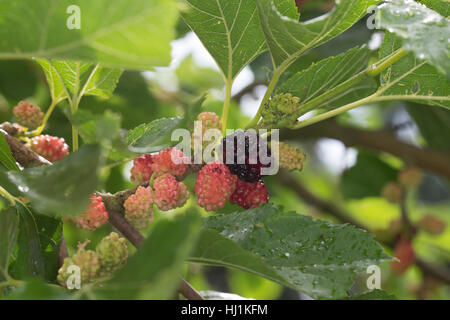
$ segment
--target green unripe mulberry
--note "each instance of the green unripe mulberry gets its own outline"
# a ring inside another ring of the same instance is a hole
[[[303,167],[303,163],[306,157],[301,151],[294,147],[283,142],[279,142],[279,164],[281,168],[284,168],[290,171],[297,170],[301,171]]]
[[[119,269],[126,263],[128,256],[128,247],[125,239],[120,237],[117,233],[111,232],[110,235],[102,239],[100,243],[97,246],[96,251],[100,262],[102,274],[109,274]]]
[[[293,96],[289,92],[284,94],[278,94],[273,96],[265,105],[262,112],[263,122],[269,124],[275,124],[281,121],[281,120],[285,120],[286,116],[291,116],[294,112],[298,110],[300,106],[300,98]]]
[[[67,286],[67,281],[69,277],[75,274],[73,270],[69,270],[69,267],[73,265],[80,267],[80,275],[81,285],[85,284],[90,282],[97,277],[100,269],[100,264],[98,256],[96,252],[91,250],[86,250],[82,247],[71,257],[65,258],[64,262],[61,268],[59,269],[57,279],[59,283],[63,286]]]

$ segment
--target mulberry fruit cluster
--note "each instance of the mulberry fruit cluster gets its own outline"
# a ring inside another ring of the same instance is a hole
[[[269,199],[269,193],[263,181],[261,180],[253,183],[249,183],[238,179],[235,190],[230,199],[230,203],[239,205],[246,209],[251,209],[259,206],[264,203],[267,203]]]
[[[227,201],[233,204],[237,204],[246,209],[254,208],[268,202],[269,198],[269,192],[261,178],[266,175],[261,169],[268,168],[272,165],[273,159],[270,149],[265,140],[258,136],[256,132],[239,130],[229,135],[222,139],[220,161],[216,161],[206,164],[199,172],[195,187],[195,191],[197,198],[197,204],[208,211],[216,211],[225,206]]]
[[[111,232],[107,237],[103,238],[97,246],[96,251],[101,267],[100,271],[100,275],[107,275],[112,273],[116,271],[124,266],[128,258],[128,248],[127,243],[125,238],[121,238],[117,233]]]
[[[140,230],[146,229],[151,221],[153,220],[153,190],[149,187],[145,187],[139,186],[134,194],[132,195],[124,202],[125,214],[126,219],[136,228]]]
[[[305,160],[305,155],[299,150],[294,147],[282,142],[279,142],[279,164],[281,168],[289,169],[289,171],[298,170],[302,170],[303,164]]]
[[[155,179],[153,186],[154,190],[154,200],[157,206],[160,210],[165,211],[171,210],[184,205],[189,197],[189,193],[186,187],[183,182],[178,182],[175,177],[167,173]]]
[[[156,177],[162,175],[166,173],[170,174],[176,177],[181,177],[185,172],[190,159],[184,155],[182,151],[176,148],[172,147],[164,150],[152,156],[152,161],[151,168]]]
[[[285,120],[286,116],[290,115],[300,108],[300,98],[293,96],[289,93],[275,95],[267,102],[263,108],[262,113],[263,122],[267,124],[275,124],[283,120]]]
[[[166,211],[181,207],[186,203],[189,197],[189,192],[184,184],[176,180],[185,173],[189,158],[185,156],[181,150],[172,147],[161,151],[155,154],[144,154],[134,159],[131,171],[131,180],[136,184],[148,183],[152,180],[151,186],[139,186],[134,194],[129,197],[124,203],[125,215],[129,222],[138,229],[142,230],[147,228],[149,224],[153,219],[153,203],[157,206],[159,210]]]
[[[216,113],[210,112],[201,112],[197,117],[197,121],[200,121],[202,125],[202,129],[201,131],[194,129],[192,136],[192,149],[196,150],[195,149],[195,144],[200,144],[200,141],[202,141],[202,150],[211,142],[204,139],[204,135],[207,130],[214,129],[221,130],[222,124],[219,118]]]
[[[137,185],[144,183],[149,181],[152,175],[153,171],[151,167],[152,163],[153,163],[152,156],[149,154],[144,154],[134,159],[133,164],[133,166],[131,170],[131,181]]]
[[[157,206],[159,210],[166,211],[181,207],[186,203],[189,197],[189,192],[183,182],[179,182],[173,175],[166,173],[158,177],[153,182],[153,186],[143,187],[145,186],[139,186],[134,194],[128,197],[128,199],[124,202],[125,218],[137,229],[142,230],[147,228],[153,219],[153,203]]]
[[[85,248],[89,241],[79,244],[77,252],[71,257],[65,258],[62,266],[58,271],[57,281],[63,286],[67,288],[67,282],[70,276],[74,274],[74,266],[79,268],[81,285],[95,281],[100,277],[108,276],[119,269],[124,266],[128,258],[128,247],[125,239],[120,237],[117,233],[111,232],[108,236],[102,239],[97,246],[95,251],[93,250],[86,250]]]
[[[19,124],[30,129],[35,129],[40,126],[43,120],[44,115],[39,107],[30,103],[24,101],[20,101],[18,105],[13,108],[13,114]]]
[[[236,188],[237,176],[232,174],[227,166],[220,162],[216,161],[205,165],[199,172],[195,187],[195,192],[198,199],[197,204],[209,211],[215,211],[223,207],[230,198]]]
[[[71,257],[65,258],[63,264],[59,270],[57,278],[58,282],[63,286],[67,286],[68,279],[74,272],[74,270],[70,268],[73,266],[79,267],[80,273],[80,277],[81,285],[87,283],[92,282],[98,275],[100,268],[100,263],[97,255],[95,251],[89,250],[85,250],[82,245],[75,254]]]
[[[182,151],[176,148],[172,147],[155,154],[144,154],[134,159],[131,171],[131,181],[137,185],[149,182],[153,174],[157,177],[167,173],[180,178],[185,172],[190,159],[184,155]]]
[[[49,161],[54,162],[59,160],[65,157],[69,154],[69,148],[64,139],[47,135],[39,135],[31,139],[31,143],[30,148],[35,152]]]
[[[86,212],[78,216],[75,220],[78,227],[81,228],[93,231],[105,224],[108,220],[108,214],[104,205],[102,197],[93,195],[91,197],[90,203]]]

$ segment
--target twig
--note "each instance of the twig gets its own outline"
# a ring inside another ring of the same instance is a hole
[[[407,206],[407,189],[402,187],[402,194],[400,203],[401,219],[403,226],[404,224],[406,234],[408,238],[412,238],[415,234],[416,233],[416,229],[409,218],[409,216]]]
[[[290,187],[295,192],[306,202],[313,206],[318,208],[338,219],[339,221],[352,224],[359,228],[369,231],[369,228],[354,220],[351,215],[333,204],[316,196],[307,190],[296,180],[290,175],[284,171],[280,171],[279,177],[283,183]],[[424,274],[427,274],[447,284],[450,284],[450,274],[448,271],[436,266],[430,264],[417,257],[416,256],[415,263],[421,269]],[[393,248],[393,243],[383,243],[389,247]]]
[[[191,300],[203,300],[203,298],[188,282],[183,279],[181,279],[181,283],[179,288],[179,292],[188,299]]]
[[[417,257],[415,260],[416,265],[425,273],[431,276],[448,284],[450,284],[450,274],[444,269],[440,267],[432,265],[428,263]]]
[[[51,165],[51,162],[40,156],[28,148],[24,145],[2,128],[0,128],[0,133],[4,135],[8,144],[10,147],[13,156],[17,162],[25,168],[42,166],[43,165]]]
[[[325,137],[340,140],[347,146],[358,146],[388,153],[398,157],[410,165],[414,165],[423,169],[431,171],[450,180],[450,154],[432,149],[428,148],[420,148],[401,141],[392,133],[381,130],[366,130],[355,128],[342,126],[333,121],[325,121],[320,123],[303,128],[299,130],[283,130],[281,133],[281,139],[294,139],[315,138]]]
[[[330,202],[321,199],[309,191],[305,188],[293,178],[290,174],[283,170],[281,170],[279,174],[279,179],[288,187],[292,190],[307,203],[315,207],[324,212],[330,213],[340,221],[342,222],[351,224],[357,227],[363,229],[367,229],[363,225],[358,222],[345,212]]]
[[[68,252],[65,238],[62,229],[61,232],[61,241],[59,247],[59,265],[62,266],[64,262],[64,259],[68,257]]]

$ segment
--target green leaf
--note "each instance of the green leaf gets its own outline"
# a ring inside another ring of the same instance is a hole
[[[450,33],[450,20],[425,6],[412,0],[387,0],[384,4],[380,5],[377,14],[377,26],[387,30],[399,37],[405,50],[410,51],[419,59],[425,59],[440,72],[444,74],[450,79],[450,65],[449,61],[450,53],[450,48],[448,42],[448,36]]]
[[[222,292],[210,290],[206,290],[208,291],[201,291],[200,293],[205,300],[254,300],[247,298],[243,297],[236,294]]]
[[[45,279],[49,281],[56,281],[56,277],[60,266],[59,263],[59,251],[62,232],[62,221],[49,216],[43,215],[33,212],[35,219],[40,241],[41,248],[41,252],[45,260],[45,270],[46,272]]]
[[[1,209],[0,212],[0,280],[5,279],[8,272],[8,268],[9,262],[10,257],[16,244],[18,229],[19,221],[19,217],[16,208],[12,206]]]
[[[425,5],[429,8],[437,12],[441,15],[447,18],[450,14],[450,2],[447,0],[420,0],[419,2]]]
[[[39,79],[38,73],[36,72],[35,68],[30,61],[22,61],[0,60],[0,95],[3,95],[9,103],[11,107],[17,105],[19,101],[23,100],[27,97],[33,97],[38,87]]]
[[[12,155],[10,148],[7,142],[5,137],[1,131],[0,134],[0,163],[2,163],[7,169],[11,170],[20,171],[18,166],[13,156]]]
[[[359,272],[365,271],[367,266],[389,259],[379,244],[373,240],[373,236],[350,225],[334,225],[326,221],[314,220],[309,216],[303,216],[293,212],[282,212],[278,207],[268,204],[260,207],[242,212],[211,216],[206,221],[205,228],[213,229],[225,237],[232,240],[249,252],[262,258],[266,264],[270,266],[283,281],[279,281],[314,298],[343,298],[353,283],[355,275]],[[215,257],[220,256],[219,246],[202,254],[207,258],[208,252]],[[242,259],[242,268],[252,272],[251,267],[245,266],[246,259]],[[268,278],[277,281],[272,276]]]
[[[143,245],[139,249],[128,261],[126,266],[116,274],[116,276],[108,282],[103,284],[102,288],[94,291],[94,294],[109,299],[165,299],[172,298],[180,280],[179,276],[182,270],[183,263],[195,245],[201,224],[201,220],[199,216],[187,213],[184,217],[179,217],[173,220],[162,219],[157,222],[153,228],[152,232]]]
[[[80,98],[85,95],[98,96],[104,98],[109,98],[112,94],[122,73],[123,70],[106,68],[98,64],[94,65],[88,63],[69,61],[48,60],[42,59],[36,59],[43,69],[49,86],[52,99],[55,103],[67,99],[72,103],[73,98]]]
[[[265,38],[272,56],[275,68],[285,68],[303,53],[337,36],[349,28],[367,13],[367,8],[380,1],[374,0],[340,0],[332,11],[322,16],[309,21],[301,22],[296,20],[282,15],[277,9],[272,0],[256,0],[261,23]]]
[[[8,177],[8,170],[2,166],[0,164],[0,186],[2,186],[7,192],[13,196],[17,197],[21,195],[21,193],[15,184],[11,183],[11,182]],[[0,200],[0,207],[2,202]]]
[[[279,276],[276,271],[259,256],[245,250],[238,244],[232,240],[219,234],[217,231],[208,229],[203,229],[194,252],[190,256],[189,261],[210,265],[220,265],[234,268],[253,273],[274,281],[288,285],[284,278]]]
[[[172,140],[172,135],[176,129],[186,129],[192,131],[193,129],[193,123],[201,108],[206,98],[206,94],[200,97],[185,107],[186,111],[183,118],[179,117],[169,118],[161,118],[153,121],[147,124],[142,124],[128,132],[126,138],[130,151],[141,153],[146,152],[155,152],[175,145],[180,142],[177,140]]]
[[[90,144],[110,142],[116,138],[120,130],[121,116],[108,110],[102,115],[94,114],[88,110],[83,110],[79,109],[75,115],[67,115],[74,126],[78,128],[80,135],[85,143]]]
[[[447,138],[450,137],[450,111],[442,108],[430,107],[423,105],[409,103],[407,107],[408,112],[415,122],[418,127],[421,134],[425,140],[427,145],[432,148],[443,151],[450,151],[450,140]]]
[[[45,276],[45,262],[41,250],[40,239],[35,219],[31,211],[23,204],[19,202],[15,202],[20,219],[18,241],[18,249],[15,260],[11,267],[10,273],[14,278],[19,279],[30,278],[38,276],[44,278]]]
[[[62,215],[73,215],[84,211],[88,204],[90,196],[95,190],[98,182],[97,171],[100,165],[100,151],[99,147],[92,145],[84,145],[80,150],[49,166],[26,169],[20,173],[16,172],[9,172],[8,175],[10,180],[22,190],[25,196],[31,200],[34,208],[43,214]]]
[[[359,151],[356,164],[350,168],[344,171],[341,181],[341,189],[345,198],[350,199],[359,199],[367,197],[377,197],[381,196],[381,189],[389,182],[397,180],[398,171],[374,154]]]
[[[149,69],[153,66],[166,65],[170,62],[170,41],[174,38],[177,14],[176,1],[170,0],[135,0],[131,6],[129,0],[116,0],[113,4],[108,0],[79,0],[75,2],[71,0],[48,0],[38,1],[18,0],[14,1],[0,0],[0,59],[25,59],[33,57],[64,60],[79,60],[95,63],[101,63],[115,68],[120,67],[138,69]],[[67,22],[73,21],[74,13],[66,13],[71,5],[77,5],[80,10],[80,29],[68,29]]]
[[[34,279],[25,282],[18,286],[9,294],[6,297],[7,300],[68,300],[73,298],[68,291],[60,286],[46,283],[41,280]]]
[[[181,116],[172,118],[163,118],[155,120],[147,124],[142,124],[128,132],[126,138],[131,150],[137,152],[154,152],[171,146],[175,143],[171,139],[171,134],[174,129],[178,128],[182,120]]]
[[[302,99],[300,104],[304,104],[333,88],[363,71],[367,68],[370,50],[365,46],[361,48],[354,48],[337,56],[330,57],[313,64],[308,68],[292,75],[289,79],[278,87],[277,93],[289,93]],[[377,86],[374,80],[372,78],[355,86],[337,97],[317,106],[317,108],[328,107],[335,105],[343,105],[367,96],[375,92]],[[310,111],[304,109],[303,113]],[[301,116],[296,114],[295,117]]]
[[[262,52],[265,47],[264,37],[260,29],[258,15],[256,9],[255,1],[251,0],[215,0],[211,1],[197,0],[186,0],[187,8],[182,14],[183,18],[190,27],[197,35],[215,60],[227,80],[233,80],[239,72],[259,54]]]
[[[348,300],[397,300],[395,296],[388,293],[382,290],[376,289],[373,290],[359,295],[349,297]]]
[[[429,105],[433,105],[450,108],[450,83],[445,76],[437,72],[436,68],[428,64],[426,60],[420,60],[413,55],[413,53],[409,53],[382,73],[381,78],[381,85],[380,89],[383,96],[392,98],[392,100],[412,100]],[[382,46],[379,51],[381,59],[389,55],[397,49],[401,47],[401,43],[397,36],[390,33],[386,33]]]
[[[108,98],[112,95],[115,88],[123,71],[119,69],[104,68],[97,64],[92,71],[89,78],[80,94],[83,95],[98,96],[104,98]]]

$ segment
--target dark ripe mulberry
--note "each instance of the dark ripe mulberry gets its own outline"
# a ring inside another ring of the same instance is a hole
[[[271,157],[271,152],[266,142],[254,132],[238,130],[232,134],[225,137],[222,141],[222,160],[228,167],[231,173],[238,176],[237,177],[241,180],[248,182],[255,182],[259,180],[264,176],[261,172],[261,168],[269,168],[273,160]],[[231,151],[232,155],[227,157],[227,156]]]

